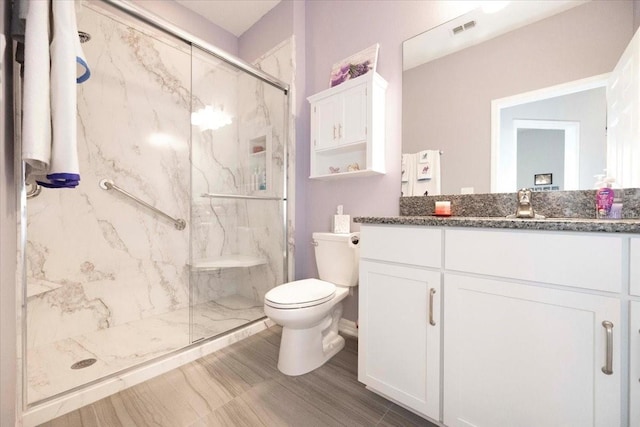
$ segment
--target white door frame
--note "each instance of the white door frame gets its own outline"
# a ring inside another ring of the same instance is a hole
[[[513,150],[514,158],[509,162],[514,168],[509,172],[513,174],[513,182],[517,182],[517,133],[519,129],[564,130],[564,181],[563,190],[579,190],[579,159],[580,123],[575,121],[526,120],[517,119],[513,121],[514,127],[514,136],[512,141],[515,146]],[[511,180],[511,175],[507,179]],[[501,175],[506,177],[506,174]]]
[[[511,96],[493,100],[491,103],[491,193],[506,192],[512,192],[516,190],[515,174],[513,184],[497,177],[504,175],[500,162],[505,160],[501,158],[500,152],[502,147],[500,142],[501,110],[507,108],[522,104],[575,93],[601,87],[606,87],[608,78],[610,73],[602,74],[578,80]]]

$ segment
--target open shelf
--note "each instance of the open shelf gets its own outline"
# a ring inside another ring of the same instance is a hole
[[[377,175],[382,175],[385,173],[371,170],[356,170],[358,171],[343,172],[320,175],[310,176],[311,179],[324,180],[332,180],[351,177],[361,177]]]

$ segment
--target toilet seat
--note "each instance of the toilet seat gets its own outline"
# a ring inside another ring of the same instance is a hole
[[[305,279],[284,284],[276,287],[267,292],[264,303],[274,308],[285,309],[292,309],[309,307],[321,304],[332,299],[336,291],[336,286],[328,282],[316,279]]]

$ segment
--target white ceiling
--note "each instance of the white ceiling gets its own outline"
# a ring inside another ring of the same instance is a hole
[[[278,4],[281,0],[174,0],[179,4],[191,10],[204,17],[208,20],[238,37],[264,16],[268,12]]]

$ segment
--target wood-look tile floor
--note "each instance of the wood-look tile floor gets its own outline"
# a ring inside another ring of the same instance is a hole
[[[48,427],[112,427],[116,426],[137,427],[155,426],[170,427],[242,426],[418,426],[436,427],[435,425],[365,389],[357,380],[357,340],[347,338],[345,348],[322,367],[308,374],[296,377],[289,377],[279,372],[276,367],[281,332],[281,328],[276,326],[191,363],[43,424]]]

